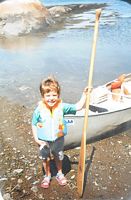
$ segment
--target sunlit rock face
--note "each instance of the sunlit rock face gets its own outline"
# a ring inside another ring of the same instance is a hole
[[[49,12],[48,9],[46,9],[39,0],[7,0],[3,1],[0,1],[0,35],[7,36],[15,36],[24,35],[46,29],[53,21]]]

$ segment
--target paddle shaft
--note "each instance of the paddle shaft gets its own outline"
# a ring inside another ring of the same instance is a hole
[[[89,108],[90,96],[90,92],[92,85],[93,72],[94,66],[94,61],[96,49],[96,44],[98,32],[98,28],[100,15],[101,13],[101,9],[97,9],[96,12],[96,18],[94,30],[93,44],[92,49],[91,55],[90,68],[89,72],[88,87],[88,92],[86,100],[86,106],[85,111],[84,124],[83,129],[81,142],[80,155],[78,167],[77,184],[77,188],[79,196],[81,197],[83,193],[84,179],[85,172],[85,168],[86,150],[86,135],[88,124],[88,118]]]

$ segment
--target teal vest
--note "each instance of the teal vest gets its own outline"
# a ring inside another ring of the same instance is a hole
[[[39,139],[47,141],[54,141],[58,138],[63,136],[67,134],[67,130],[66,123],[64,119],[63,110],[63,109],[62,103],[61,100],[57,107],[52,110],[52,113],[50,110],[46,105],[42,102],[39,103],[38,108],[40,112],[39,122],[37,124],[37,135]]]

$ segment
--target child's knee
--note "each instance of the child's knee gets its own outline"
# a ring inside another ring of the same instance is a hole
[[[50,148],[47,146],[42,146],[44,147],[40,148],[39,154],[39,158],[43,160],[47,160],[50,156]]]
[[[64,158],[64,152],[62,151],[58,151],[60,152],[54,152],[54,154],[55,158],[62,161]]]
[[[63,160],[64,158],[64,153],[65,152],[61,151],[57,154],[59,155],[59,160]]]

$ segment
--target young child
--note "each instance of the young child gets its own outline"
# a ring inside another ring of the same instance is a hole
[[[46,188],[48,188],[50,184],[51,179],[50,164],[50,160],[53,156],[55,160],[56,165],[58,172],[56,176],[56,179],[60,185],[65,185],[67,184],[67,180],[62,172],[62,161],[64,157],[63,148],[64,150],[64,137],[67,133],[66,123],[65,123],[64,119],[64,115],[67,114],[76,114],[76,111],[81,110],[83,107],[85,103],[86,99],[86,94],[88,90],[86,87],[80,99],[76,104],[71,104],[63,103],[61,99],[60,98],[60,86],[57,80],[56,80],[52,77],[48,77],[48,78],[42,81],[40,85],[40,91],[42,98],[34,112],[32,120],[32,130],[35,141],[39,146],[40,153],[40,157],[43,161],[43,166],[45,171],[45,175],[43,180],[41,184],[41,187]]]

